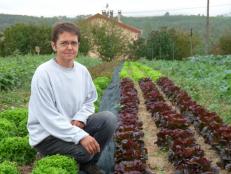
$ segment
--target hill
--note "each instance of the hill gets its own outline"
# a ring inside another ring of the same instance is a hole
[[[143,17],[128,17],[122,16],[121,20],[125,23],[134,26],[143,30],[143,37],[147,37],[152,30],[156,30],[162,27],[166,27],[179,29],[188,32],[189,32],[192,27],[194,35],[196,33],[200,35],[203,40],[205,32],[206,17],[197,15],[188,16],[182,15],[175,16],[167,15],[163,16]],[[71,21],[75,21],[89,17],[82,15],[74,18],[70,18],[63,16],[49,18],[47,17],[38,17],[18,15],[14,15],[0,14],[0,31],[3,31],[7,27],[14,24],[19,23],[42,24],[47,24],[51,25],[58,21],[66,20]],[[211,45],[214,45],[219,38],[225,31],[230,30],[231,26],[231,17],[225,16],[219,16],[215,17],[210,17]]]
[[[6,28],[17,23],[35,24],[46,24],[51,25],[58,21],[75,21],[87,17],[85,16],[78,16],[74,18],[70,18],[63,16],[53,17],[47,18],[49,17],[38,17],[22,15],[14,15],[4,14],[0,14],[0,31],[2,31]]]
[[[203,38],[204,38],[206,22],[206,16],[186,16],[180,15],[178,16],[165,16],[143,17],[123,17],[122,20],[123,22],[134,26],[139,28],[143,30],[143,37],[147,37],[149,32],[153,30],[156,30],[162,27],[166,27],[179,29],[190,33],[190,30],[192,27],[193,33],[197,33]],[[210,17],[210,22],[211,40],[210,40],[212,44],[216,42],[223,33],[231,28],[231,17],[219,16],[215,17]]]

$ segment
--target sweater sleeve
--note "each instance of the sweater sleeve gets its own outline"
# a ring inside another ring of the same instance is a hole
[[[84,102],[82,106],[78,112],[74,115],[73,120],[77,120],[81,121],[86,125],[87,120],[89,116],[95,112],[95,108],[94,103],[97,99],[97,92],[95,86],[93,82],[90,74],[87,69],[87,73],[86,84],[87,94]]]
[[[50,83],[48,75],[44,72],[38,71],[34,76],[32,80],[31,92],[31,96],[29,104],[29,113],[30,117],[36,119],[34,120],[38,120],[39,124],[50,134],[58,138],[68,142],[73,142],[76,144],[78,144],[80,140],[84,137],[88,135],[88,133],[81,129],[71,124],[70,121],[67,116],[60,114],[55,106],[55,103],[52,96],[52,87]]]

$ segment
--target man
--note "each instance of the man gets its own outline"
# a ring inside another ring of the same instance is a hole
[[[75,158],[80,165],[80,170],[82,170],[89,174],[98,174],[102,173],[96,164],[105,145],[111,138],[116,128],[117,118],[111,113],[106,111],[94,114],[94,103],[97,99],[97,93],[91,77],[87,69],[82,65],[74,61],[75,57],[77,56],[80,42],[80,31],[74,24],[65,22],[56,24],[53,28],[51,45],[56,54],[56,57],[44,63],[37,68],[34,74],[31,85],[31,94],[29,104],[29,115],[27,127],[29,132],[29,143],[43,155],[49,155],[58,154],[69,155]]]

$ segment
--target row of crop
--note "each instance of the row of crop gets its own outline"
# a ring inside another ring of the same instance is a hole
[[[147,78],[140,80],[139,84],[144,96],[147,109],[151,114],[157,126],[161,129],[157,134],[158,139],[156,143],[160,146],[169,149],[169,161],[174,165],[176,169],[176,173],[181,174],[215,174],[219,172],[217,168],[211,166],[211,162],[204,156],[204,152],[196,142],[193,133],[190,129],[186,118],[174,110],[173,107],[168,105],[164,99],[151,79]]]
[[[123,78],[120,84],[120,103],[122,107],[119,113],[119,125],[114,136],[116,148],[115,155],[115,165],[114,174],[124,174],[129,173],[140,174],[144,173],[146,166],[147,151],[144,147],[144,142],[140,139],[145,135],[142,131],[142,122],[138,120],[138,109],[139,101],[135,87],[134,89],[134,84],[132,80],[128,78]]]
[[[31,165],[35,161],[36,155],[36,151],[30,147],[28,139],[28,134],[26,126],[27,119],[28,113],[27,109],[12,109],[4,111],[0,113],[0,174],[20,174],[20,168],[23,168],[24,165]],[[78,170],[75,160],[68,157],[62,156],[52,156],[50,157],[46,157],[36,162],[33,169],[32,174],[48,174],[52,173],[63,174],[76,174]]]
[[[107,87],[111,81],[111,79],[105,76],[101,76],[96,78],[95,77],[94,81],[93,81],[97,91],[98,97],[97,101],[94,103],[95,107],[95,111],[98,112],[99,110],[99,108],[101,101],[104,91]]]
[[[195,100],[200,104],[204,106],[211,111],[217,112],[223,119],[225,123],[231,124],[231,69],[231,56],[211,56],[196,56],[184,61],[172,61],[156,60],[150,61],[142,59],[139,62],[151,67],[151,68],[160,70],[164,74],[168,77],[172,79],[176,84],[180,86]]]
[[[73,158],[61,155],[51,155],[53,156],[48,156],[40,160],[36,161],[37,162],[33,165],[35,166],[32,172],[32,174],[78,174],[78,166]],[[0,173],[3,174],[20,174],[20,170],[15,162],[11,162],[7,160],[3,161],[5,162],[0,163]]]
[[[122,69],[120,73],[120,78],[130,78],[134,80],[134,81],[138,81],[143,78],[148,77],[149,77],[154,81],[155,81],[160,77],[162,76],[160,72],[158,71],[156,71],[149,67],[140,63],[136,62],[132,62],[126,61],[124,64]]]
[[[0,168],[0,173],[5,174],[18,174],[19,172],[17,168],[17,165],[21,165],[28,164],[32,163],[34,161],[36,152],[29,145],[26,126],[27,118],[28,113],[26,109],[11,109],[4,111],[0,113]]]
[[[214,112],[210,112],[200,105],[195,101],[193,101],[191,97],[184,91],[179,87],[176,86],[171,80],[166,77],[163,77],[158,80],[158,84],[169,99],[178,106],[184,116],[193,124],[196,129],[204,138],[206,143],[210,144],[218,153],[222,162],[219,163],[220,167],[221,167],[231,171],[231,127],[223,123],[222,119]]]
[[[0,113],[0,162],[7,160],[16,162],[20,165],[27,164],[31,163],[35,158],[35,152],[29,145],[27,134],[27,127],[26,129],[27,117],[28,113],[26,109],[11,109]]]

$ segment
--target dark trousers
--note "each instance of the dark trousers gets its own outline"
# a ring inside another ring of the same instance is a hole
[[[87,123],[84,129],[87,132],[93,137],[94,137],[99,144],[100,146],[101,152],[94,155],[94,156],[89,154],[80,144],[75,144],[72,142],[66,142],[51,135],[44,139],[42,142],[35,146],[35,149],[45,156],[48,155],[52,155],[56,154],[67,155],[71,156],[80,164],[92,163],[96,163],[98,160],[102,151],[107,143],[110,141],[117,126],[117,120],[116,116],[112,113],[107,111],[97,113],[93,114],[88,118]]]

